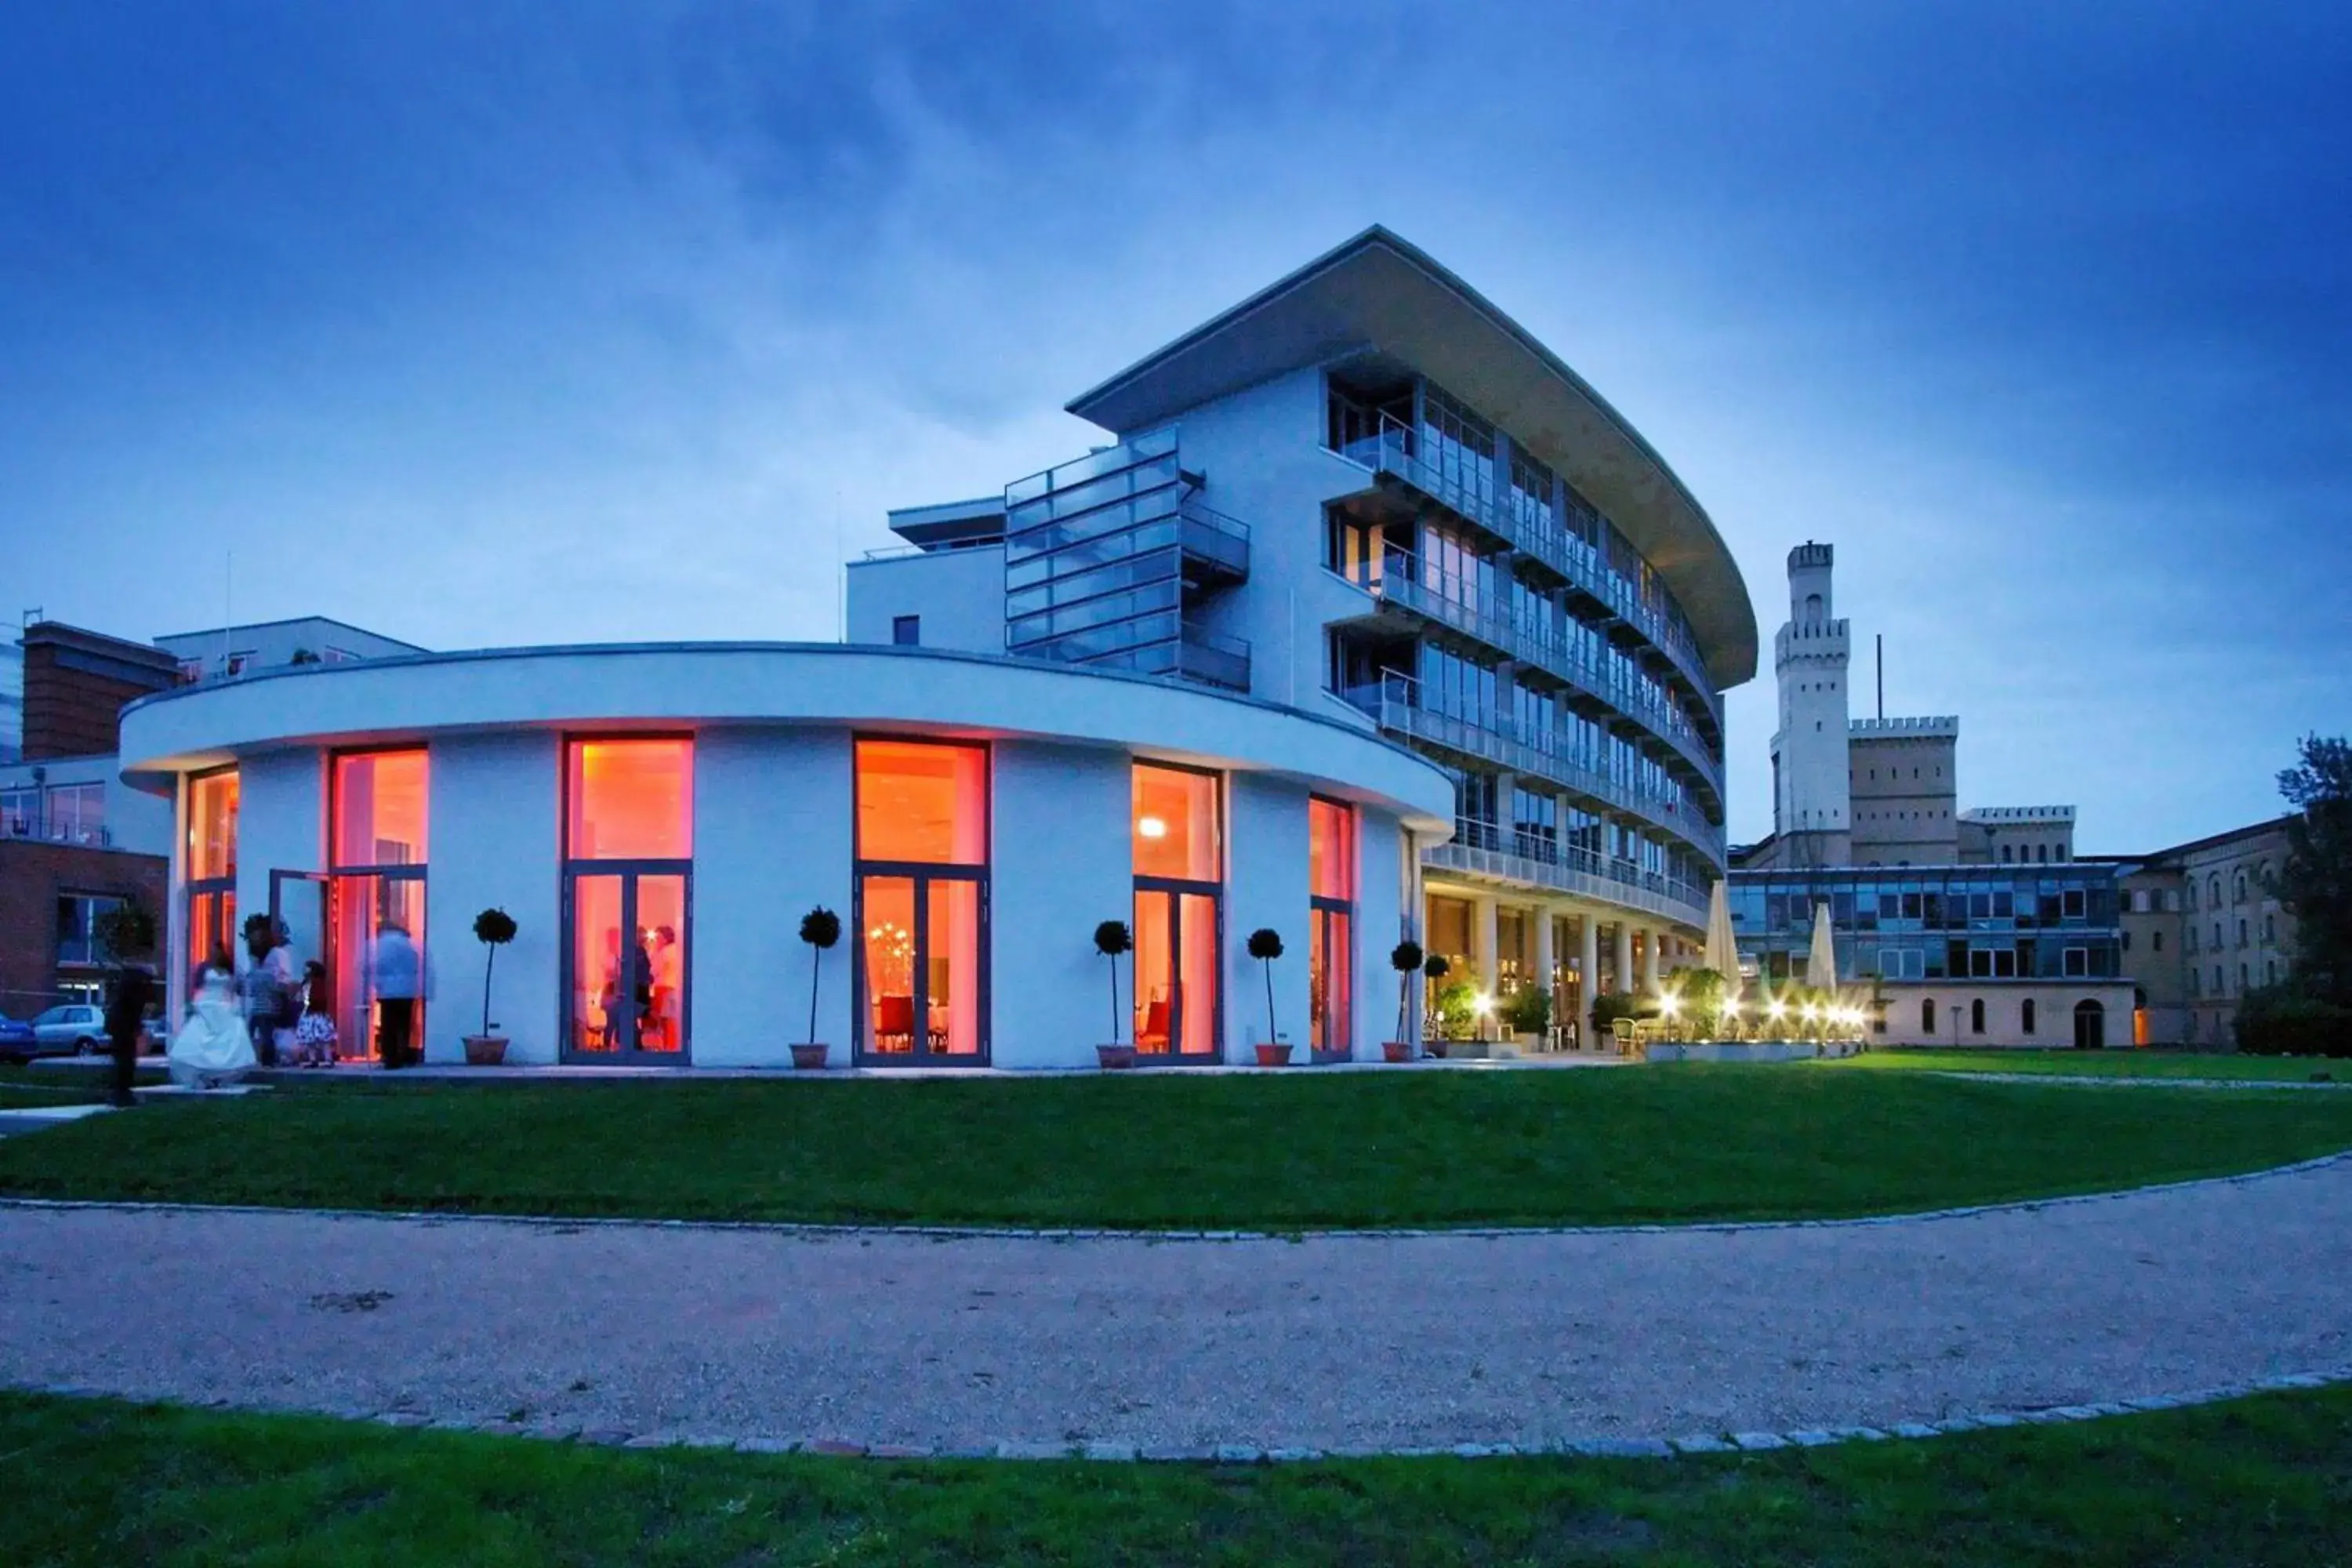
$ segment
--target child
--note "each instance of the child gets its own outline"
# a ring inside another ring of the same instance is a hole
[[[314,960],[305,965],[304,1008],[294,1033],[295,1064],[303,1068],[336,1066],[339,1041],[336,1026],[329,1011],[324,965]]]

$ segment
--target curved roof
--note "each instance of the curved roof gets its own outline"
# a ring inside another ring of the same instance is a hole
[[[1039,660],[892,646],[717,642],[604,645],[475,650],[279,668],[141,698],[122,710],[120,765],[128,783],[164,790],[171,776],[274,747],[394,743],[439,733],[522,729],[677,729],[682,725],[805,724],[985,738],[1026,738],[1128,751],[1152,759],[1271,774],[1396,813],[1409,828],[1434,841],[1452,832],[1452,784],[1435,764],[1365,730],[1267,702],[1142,675],[1087,670]]]
[[[1691,623],[1709,675],[1719,689],[1741,684],[1757,673],[1758,626],[1742,575],[1708,515],[1664,459],[1606,400],[1532,335],[1425,253],[1383,227],[1374,226],[1072,400],[1066,409],[1122,436],[1167,421],[1192,407],[1295,369],[1371,350],[1408,363],[1503,427],[1602,510],[1664,579]]]

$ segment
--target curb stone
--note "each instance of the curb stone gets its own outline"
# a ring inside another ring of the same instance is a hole
[[[1919,1440],[1968,1432],[2100,1420],[2120,1415],[2192,1408],[2269,1393],[2314,1390],[2352,1384],[2352,1363],[2176,1393],[2026,1410],[1962,1413],[1932,1422],[1905,1421],[1884,1428],[1864,1426],[1714,1435],[1696,1433],[1669,1438],[1570,1436],[1540,1444],[1478,1443],[1421,1447],[1262,1447],[1247,1445],[1163,1446],[1100,1439],[1074,1444],[1004,1443],[944,1447],[863,1443],[834,1437],[805,1439],[669,1431],[638,1434],[610,1427],[583,1430],[576,1422],[439,1419],[409,1410],[371,1411],[348,1405],[311,1410],[255,1407],[261,1414],[323,1416],[405,1430],[436,1430],[635,1449],[672,1447],[726,1448],[744,1454],[805,1454],[883,1459],[1088,1459],[1108,1463],[1293,1464],[1361,1458],[1450,1458],[1465,1459],[1552,1457],[1643,1458],[1817,1447],[1853,1441]],[[235,1409],[230,1400],[166,1401],[124,1396],[82,1384],[0,1384],[0,1389],[61,1399],[120,1399],[131,1405]]]
[[[2026,1213],[2218,1186],[2240,1186],[2319,1171],[2352,1162],[2352,1150],[2253,1171],[2101,1191],[1885,1215],[1839,1217],[1601,1225],[1295,1228],[1286,1230],[1059,1228],[942,1225],[830,1225],[822,1223],[666,1219],[287,1207],[169,1202],[0,1197],[0,1211],[107,1211],[197,1215],[229,1215],[327,1219],[341,1222],[397,1222],[428,1226],[499,1226],[565,1234],[597,1228],[753,1233],[812,1241],[896,1238],[999,1241],[1004,1240],[1237,1243],[1307,1240],[1491,1239],[1556,1237],[1719,1234],[1869,1227],[1941,1222],[2010,1213]],[[1961,1073],[1958,1078],[2011,1079],[2030,1075]]]

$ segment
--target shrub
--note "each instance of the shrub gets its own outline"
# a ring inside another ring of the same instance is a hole
[[[2240,1002],[2235,1023],[2238,1048],[2252,1055],[2352,1057],[2352,1008],[2297,994],[2284,985],[2250,990]]]
[[[1528,984],[1511,994],[1505,1005],[1505,1017],[1510,1028],[1517,1033],[1540,1035],[1548,1030],[1550,1021],[1552,999],[1549,988]]]
[[[1475,1020],[1475,998],[1479,991],[1475,977],[1467,975],[1436,987],[1430,1006],[1433,1029],[1442,1039],[1468,1039],[1473,1033]]]
[[[1614,1022],[1620,1018],[1630,1018],[1639,1016],[1643,1007],[1632,994],[1617,992],[1600,994],[1593,999],[1591,1014],[1595,1040],[1601,1040],[1611,1035]]]

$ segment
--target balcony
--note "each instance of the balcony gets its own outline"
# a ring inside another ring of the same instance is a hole
[[[1250,563],[1250,531],[1247,524],[1209,508],[1190,495],[1179,504],[1179,523],[1183,574],[1188,584],[1197,586],[1224,585],[1247,580]]]
[[[1209,632],[1192,623],[1185,622],[1176,644],[1176,672],[1184,678],[1247,694],[1251,686],[1251,649],[1248,641]]]
[[[111,847],[110,834],[103,826],[73,818],[29,815],[0,814],[0,840],[19,840],[92,847]]]
[[[1430,746],[1546,780],[1604,806],[1671,832],[1718,864],[1724,858],[1723,830],[1685,803],[1640,792],[1550,743],[1548,737],[1523,737],[1507,715],[1487,714],[1473,719],[1423,707],[1416,680],[1393,673],[1379,685],[1355,688],[1338,693],[1347,701],[1373,717],[1381,728]]]
[[[1685,926],[1704,930],[1707,920],[1707,895],[1690,883],[1644,871],[1631,862],[1610,859],[1573,846],[1559,846],[1554,855],[1533,857],[1465,842],[1451,841],[1424,848],[1422,858],[1425,868],[1495,878],[1643,910]]]
[[[1380,477],[1398,481],[1538,561],[1662,653],[1707,713],[1719,737],[1722,724],[1721,699],[1709,679],[1698,650],[1680,626],[1642,601],[1638,588],[1605,564],[1592,548],[1533,507],[1515,504],[1516,492],[1476,472],[1453,471],[1423,458],[1415,429],[1384,414],[1378,428],[1337,448],[1339,454]]]
[[[1393,548],[1386,550],[1378,563],[1365,562],[1340,574],[1381,601],[1468,637],[1520,663],[1545,671],[1613,714],[1627,716],[1671,746],[1719,805],[1724,799],[1722,765],[1679,709],[1645,688],[1627,682],[1605,664],[1586,657],[1540,626],[1513,618],[1507,605],[1429,569],[1414,553]]]

